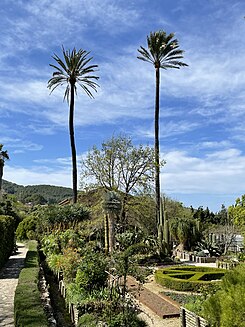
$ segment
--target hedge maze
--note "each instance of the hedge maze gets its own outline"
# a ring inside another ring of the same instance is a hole
[[[225,275],[226,271],[222,269],[205,267],[185,266],[176,266],[172,267],[160,269],[155,272],[155,279],[157,283],[165,287],[176,290],[181,291],[192,291],[199,292],[205,289],[213,288],[221,279]]]

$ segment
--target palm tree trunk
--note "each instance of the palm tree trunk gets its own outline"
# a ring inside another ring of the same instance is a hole
[[[155,67],[156,71],[156,84],[155,105],[155,148],[154,146],[155,152],[155,191],[156,211],[156,218],[157,226],[159,225],[160,221],[160,169],[160,164],[159,137],[159,98],[160,78],[160,71],[159,67]]]
[[[73,186],[73,203],[76,203],[77,201],[77,172],[76,153],[75,141],[74,132],[74,88],[75,84],[71,83],[71,91],[70,102],[69,121],[70,143],[71,147],[72,161],[72,166]]]

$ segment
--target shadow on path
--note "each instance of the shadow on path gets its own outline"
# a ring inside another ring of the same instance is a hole
[[[0,275],[0,279],[15,279],[19,277],[20,272],[24,265],[24,258],[14,258],[10,257],[8,261],[2,269],[1,268]],[[22,252],[19,253],[22,254]]]

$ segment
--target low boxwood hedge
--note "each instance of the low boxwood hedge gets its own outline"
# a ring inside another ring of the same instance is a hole
[[[29,242],[29,250],[27,254],[25,262],[25,266],[22,270],[19,276],[18,284],[16,289],[14,303],[15,325],[17,327],[47,327],[48,325],[47,318],[44,312],[42,304],[38,287],[39,266],[38,259],[37,246],[36,242],[31,241],[33,242]]]
[[[208,289],[212,288],[217,285],[221,278],[225,275],[226,271],[222,269],[205,267],[185,266],[180,266],[176,267],[171,267],[157,270],[155,273],[155,279],[157,283],[167,288],[176,290],[181,291],[192,291],[199,292],[205,290],[203,289]]]

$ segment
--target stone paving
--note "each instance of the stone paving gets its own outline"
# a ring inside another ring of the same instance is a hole
[[[17,253],[11,256],[8,261],[6,265],[0,271],[0,326],[5,327],[14,327],[14,300],[15,290],[18,283],[18,277],[20,272],[24,265],[24,260],[26,256],[27,250],[24,244],[18,243],[18,249]]]

